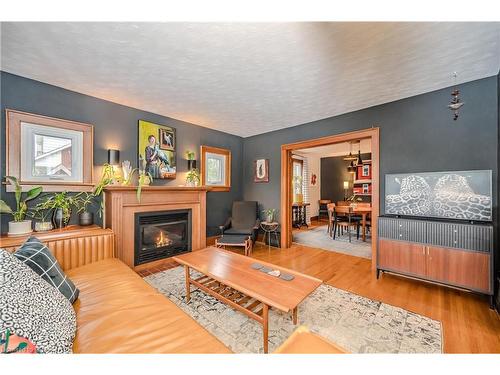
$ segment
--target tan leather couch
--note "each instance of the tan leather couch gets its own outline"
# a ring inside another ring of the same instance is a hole
[[[77,316],[77,333],[73,347],[74,353],[231,353],[228,348],[191,318],[172,302],[149,285],[139,276],[122,262],[116,259],[108,259],[70,270],[67,273],[80,290],[79,298],[74,305]]]
[[[87,228],[76,227],[37,235],[40,240],[47,244],[67,274],[80,290],[79,298],[74,304],[77,317],[77,330],[73,348],[74,353],[230,353],[230,350],[172,302],[144,281],[140,276],[115,257],[113,234],[112,230],[93,227]],[[0,246],[12,252],[25,241],[27,237],[1,239]]]

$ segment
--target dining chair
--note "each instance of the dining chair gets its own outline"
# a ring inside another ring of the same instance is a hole
[[[317,201],[319,206],[318,220],[319,222],[322,218],[327,217],[328,219],[328,210],[327,205],[331,203],[332,203],[332,201],[328,199],[321,199]]]
[[[355,206],[362,208],[371,208],[372,206],[372,204],[368,202],[360,202],[355,204],[357,205]],[[371,214],[368,214],[367,216],[366,223],[366,227],[369,232],[371,229]],[[355,215],[356,218],[359,218],[359,220],[362,220],[362,216],[360,215]]]
[[[335,203],[331,203],[331,202],[326,204],[327,209],[328,219],[327,234],[330,236],[332,236],[332,230],[333,226],[334,214]]]
[[[345,227],[347,231],[349,238],[349,242],[351,242],[351,226],[356,228],[357,239],[359,239],[359,235],[360,221],[354,217],[353,212],[353,208],[349,207],[348,211],[347,216],[342,216],[338,214],[338,209],[334,207],[333,214],[334,215],[333,222],[333,239],[335,239],[336,234],[336,230],[339,229],[339,236],[341,231],[342,235]],[[341,213],[345,215],[344,212]]]

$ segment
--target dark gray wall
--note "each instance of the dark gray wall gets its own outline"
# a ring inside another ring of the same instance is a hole
[[[343,181],[349,181],[350,185],[347,194],[351,196],[353,191],[352,184],[352,175],[347,170],[349,162],[343,160],[343,156],[337,156],[335,157],[326,157],[320,159],[320,199],[328,199],[334,202],[343,200],[345,192],[343,186]],[[371,159],[371,153],[361,154],[363,160],[367,160]],[[361,200],[368,202],[370,201],[369,197],[363,196]]]
[[[94,164],[98,166],[107,162],[107,148],[119,148],[121,161],[129,159],[133,166],[137,166],[137,126],[139,119],[146,120],[174,127],[177,132],[177,164],[179,177],[187,171],[186,150],[194,150],[199,161],[199,148],[202,144],[230,149],[232,153],[232,186],[230,192],[213,192],[207,194],[207,217],[208,235],[213,234],[218,225],[221,225],[229,214],[232,201],[242,198],[241,164],[242,166],[242,138],[174,119],[107,101],[4,72],[0,72],[1,98],[1,175],[5,177],[5,108],[14,109],[49,116],[94,124]],[[157,180],[154,184],[169,184],[176,185],[185,183],[178,177],[176,180]],[[2,215],[1,226],[2,232],[6,232],[9,217]],[[2,199],[13,202],[13,194],[5,194],[4,185],[1,189]]]
[[[462,107],[458,121],[452,121],[452,113],[447,107],[451,98],[451,88],[444,89],[357,111],[244,139],[243,146],[244,173],[243,178],[243,197],[248,200],[258,200],[264,208],[280,208],[280,146],[284,144],[378,126],[380,130],[380,209],[384,213],[384,177],[386,173],[482,169],[491,169],[493,173],[493,196],[495,233],[498,233],[498,191],[499,155],[500,102],[499,93],[500,79],[498,75],[460,85],[461,98],[466,104]],[[257,184],[252,181],[252,162],[258,158],[269,158],[270,182],[266,184]],[[497,271],[499,258],[498,240],[495,240]]]
[[[278,208],[280,204],[280,145],[289,143],[357,130],[365,129],[374,126],[380,127],[380,166],[381,190],[380,198],[384,196],[384,175],[388,173],[478,169],[493,169],[493,200],[495,208],[497,204],[497,187],[498,107],[497,76],[494,76],[460,85],[461,99],[467,104],[461,109],[458,121],[452,121],[452,113],[448,108],[451,88],[444,89],[337,116],[244,139],[243,146],[244,173],[243,177],[244,199],[258,200],[266,208]],[[270,160],[270,182],[265,184],[253,182],[252,162],[258,158],[266,158]],[[384,209],[384,203],[381,199],[381,213]]]

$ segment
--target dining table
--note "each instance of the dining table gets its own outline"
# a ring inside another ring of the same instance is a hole
[[[335,210],[338,214],[351,215],[358,215],[362,217],[362,240],[366,243],[366,236],[367,216],[372,213],[372,208],[368,206],[360,206],[353,204],[354,205],[336,206]]]

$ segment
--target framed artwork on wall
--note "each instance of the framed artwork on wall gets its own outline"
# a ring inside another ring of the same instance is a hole
[[[138,125],[138,167],[151,175],[155,179],[176,179],[176,134],[174,128],[157,124],[143,120],[139,120]]]
[[[259,183],[263,182],[265,183],[269,182],[269,160],[267,159],[258,159],[254,161],[254,182]]]

